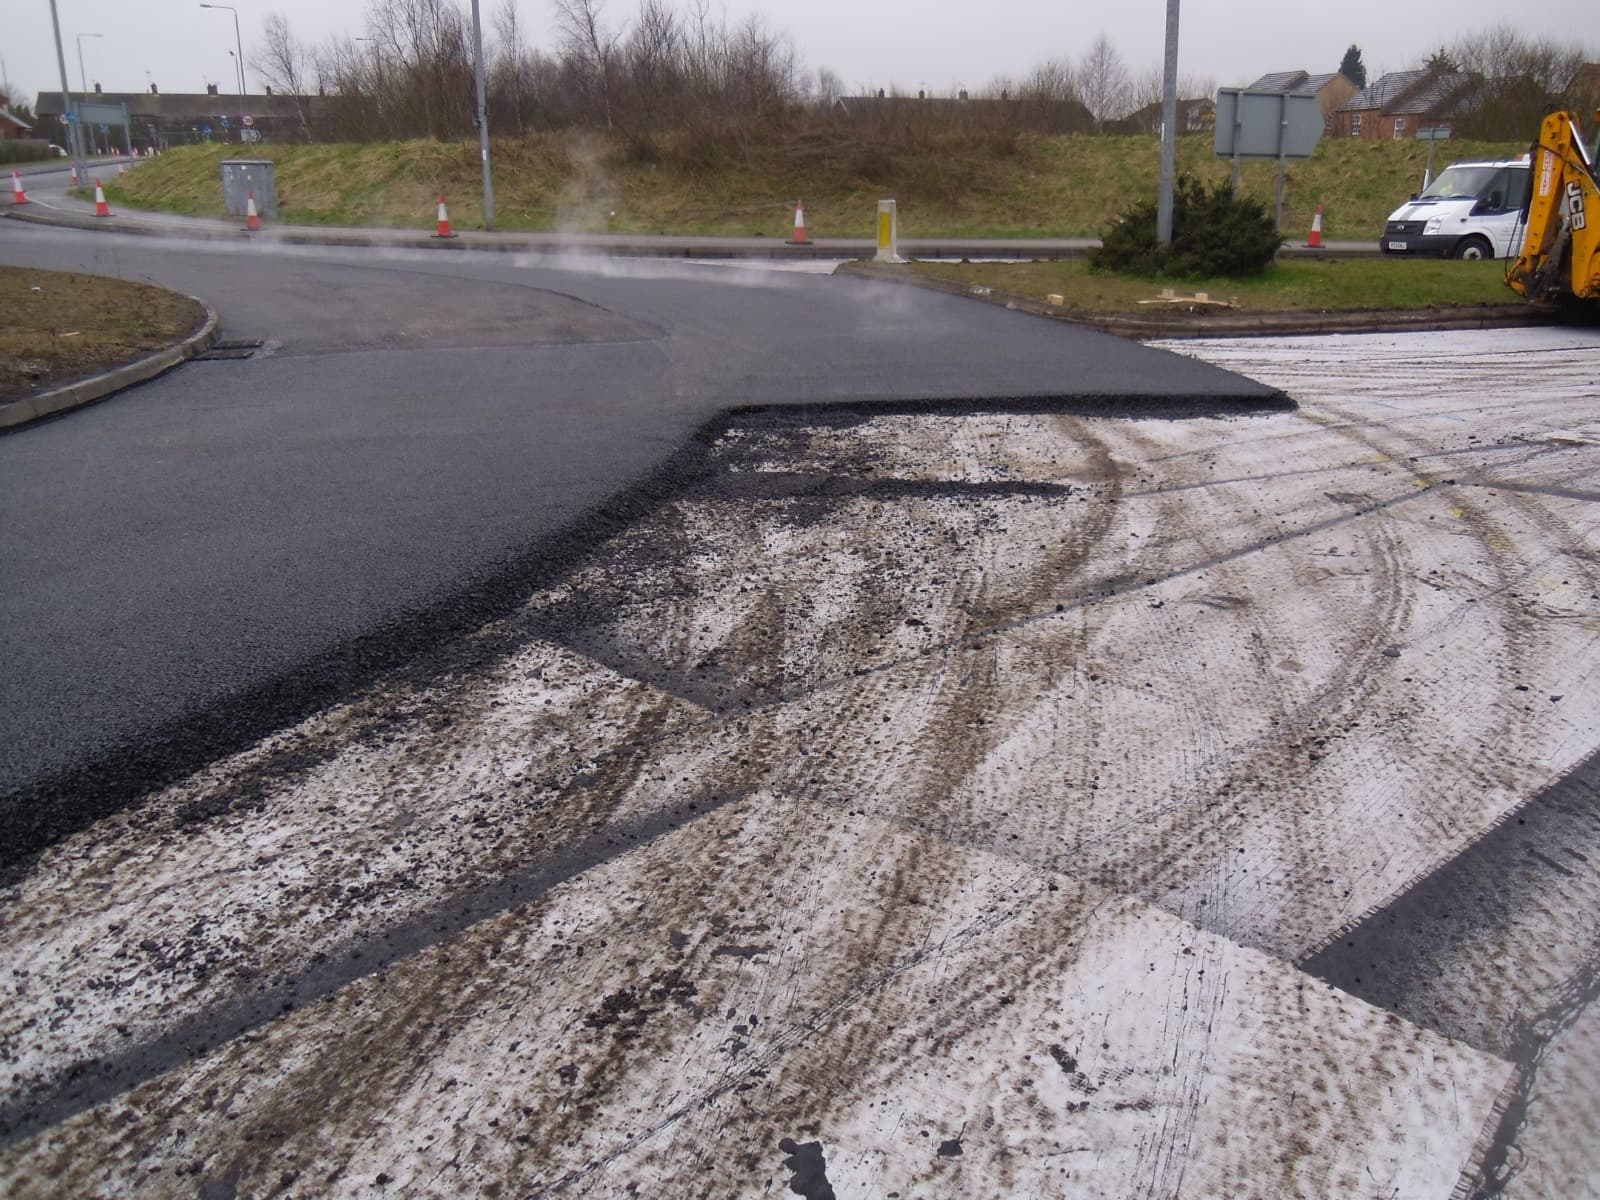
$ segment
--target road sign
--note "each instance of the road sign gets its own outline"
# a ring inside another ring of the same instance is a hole
[[[1277,159],[1310,157],[1324,130],[1324,121],[1319,100],[1311,94],[1289,94],[1222,88],[1217,93],[1214,142],[1216,157],[1265,158]]]
[[[1415,136],[1416,140],[1445,140],[1450,138],[1452,133],[1451,126],[1425,126],[1418,129]]]
[[[247,128],[252,127],[254,123],[253,116],[246,114],[241,116],[241,124]]]
[[[1216,156],[1233,159],[1233,190],[1238,193],[1241,158],[1274,158],[1278,161],[1275,227],[1281,231],[1287,159],[1310,158],[1325,128],[1319,99],[1314,94],[1293,94],[1225,88],[1217,91],[1214,143]]]

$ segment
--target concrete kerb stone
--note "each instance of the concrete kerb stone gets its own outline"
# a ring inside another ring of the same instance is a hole
[[[218,339],[220,319],[215,309],[204,301],[191,296],[205,310],[205,319],[200,328],[176,344],[114,369],[39,394],[0,404],[0,430],[9,430],[37,420],[92,403],[117,392],[154,378],[209,349]]]
[[[1329,333],[1392,332],[1521,327],[1551,324],[1559,320],[1559,314],[1527,304],[1486,305],[1472,308],[1318,313],[1296,312],[1241,314],[1209,312],[1199,318],[1172,313],[1159,317],[1138,317],[1115,314],[1082,313],[1059,308],[1035,298],[915,273],[903,267],[859,261],[842,263],[838,273],[925,288],[1135,339],[1316,335]]]

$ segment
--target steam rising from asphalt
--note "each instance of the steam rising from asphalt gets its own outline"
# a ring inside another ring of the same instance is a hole
[[[796,275],[831,275],[845,259],[724,259],[618,255],[584,246],[575,230],[561,235],[549,250],[487,251],[466,250],[476,265],[507,265],[521,269],[558,271],[611,279],[710,281],[732,286],[770,288],[794,287]],[[263,239],[233,241],[186,237],[101,233],[90,244],[76,234],[29,230],[39,241],[70,242],[76,250],[93,244],[98,265],[105,264],[103,273],[122,276],[117,251],[124,247],[145,246],[156,240],[171,249],[216,255],[326,261],[341,260],[366,264],[377,262],[440,266],[460,261],[435,250],[406,246],[369,245],[356,248],[333,245],[310,245]],[[137,276],[147,282],[156,282],[147,276]]]

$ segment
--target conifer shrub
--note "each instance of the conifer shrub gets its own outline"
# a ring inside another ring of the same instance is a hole
[[[1259,200],[1237,197],[1225,181],[1210,189],[1190,175],[1178,179],[1174,193],[1172,245],[1162,246],[1157,239],[1157,204],[1153,201],[1138,203],[1120,215],[1104,233],[1102,245],[1091,253],[1091,265],[1097,269],[1149,277],[1241,277],[1259,274],[1270,264],[1283,240],[1274,228],[1274,219]]]

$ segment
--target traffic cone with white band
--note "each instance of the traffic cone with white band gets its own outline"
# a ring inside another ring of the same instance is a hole
[[[803,201],[798,200],[795,212],[793,236],[785,242],[790,245],[812,245],[806,231]]]
[[[74,188],[79,187],[79,179],[75,164],[70,170],[70,186]]]
[[[452,230],[448,216],[445,199],[442,195],[438,198],[437,213],[437,228],[433,238],[453,238],[457,236]]]
[[[1320,205],[1316,208],[1308,242],[1305,244],[1310,248],[1321,248],[1323,244],[1322,239],[1322,208]]]
[[[246,225],[243,231],[252,232],[260,231],[262,226],[253,190],[247,190]]]
[[[30,202],[23,188],[18,172],[14,169],[12,173],[13,191],[13,203],[16,205],[26,204]]]
[[[95,217],[108,217],[112,215],[105,197],[101,182],[97,179],[95,183]]]

